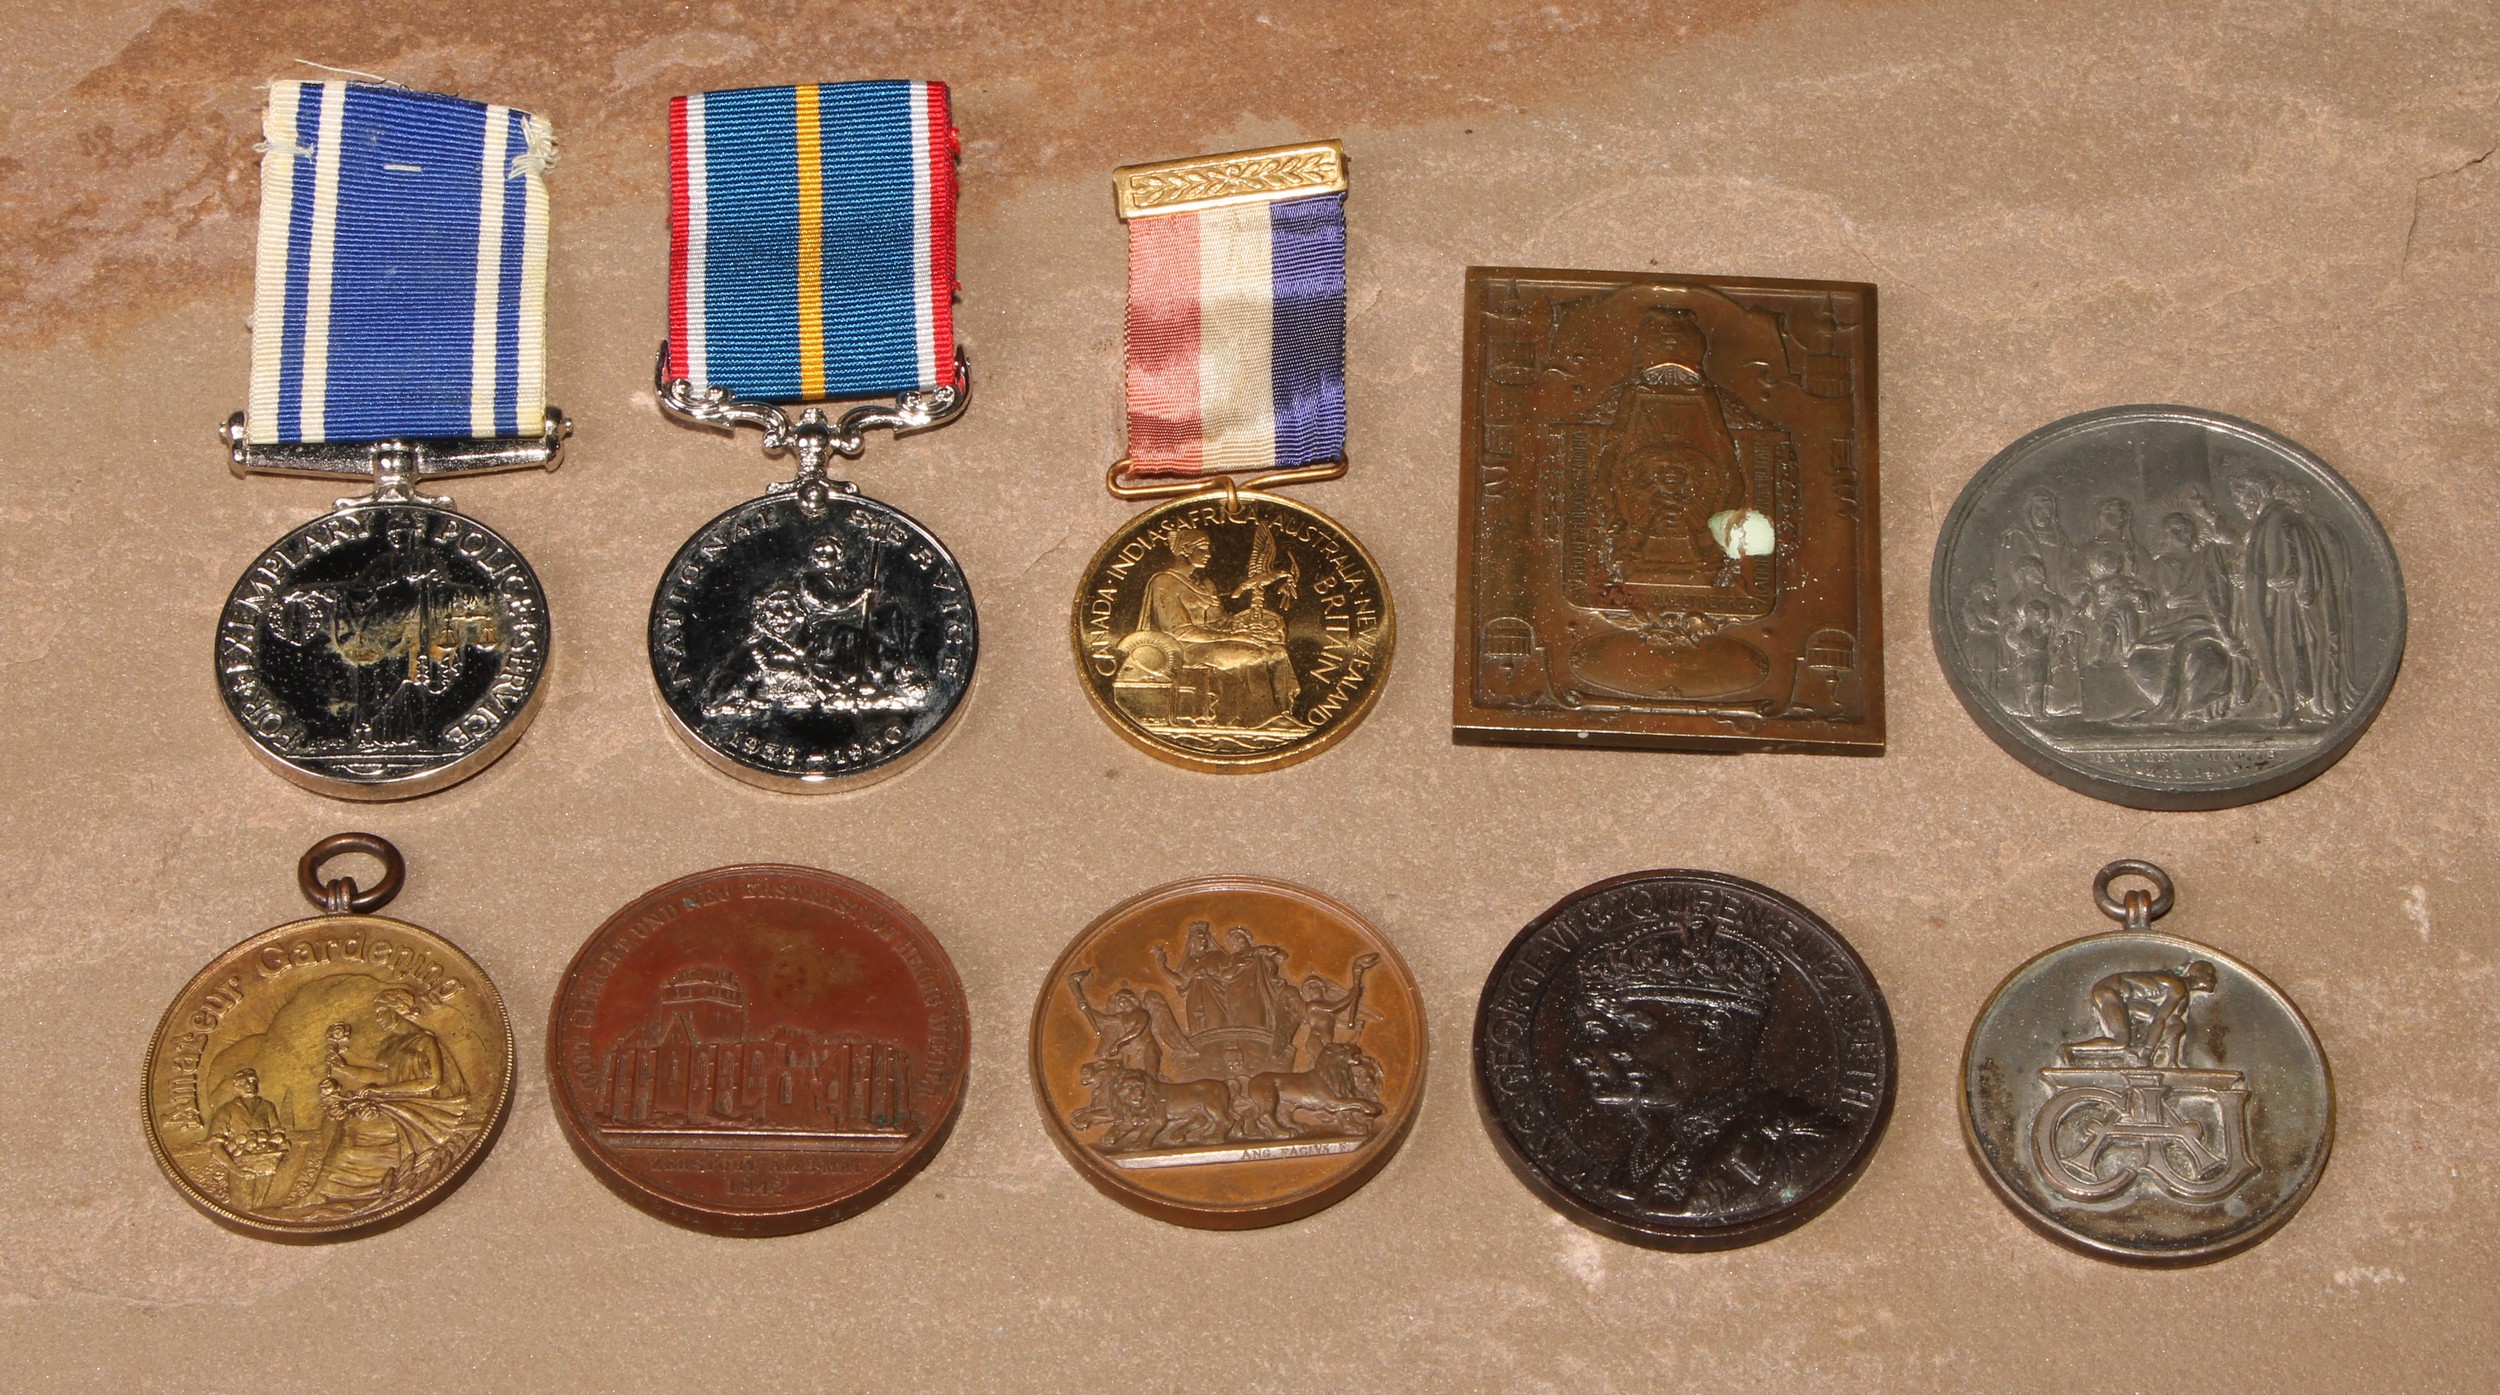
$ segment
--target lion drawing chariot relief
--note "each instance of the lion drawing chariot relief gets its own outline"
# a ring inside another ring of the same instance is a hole
[[[1383,1066],[1359,1043],[1366,1020],[1363,980],[1379,959],[1369,952],[1354,959],[1346,982],[1314,972],[1290,983],[1283,948],[1258,943],[1246,927],[1232,927],[1219,945],[1210,921],[1190,922],[1177,962],[1158,944],[1154,956],[1162,985],[1141,988],[1121,980],[1097,1003],[1088,987],[1092,970],[1076,969],[1067,977],[1069,991],[1097,1036],[1093,1053],[1078,1069],[1089,1101],[1070,1117],[1079,1129],[1098,1130],[1092,1146],[1109,1155],[1162,1154],[1208,1148],[1225,1158],[1259,1155],[1260,1146],[1334,1140],[1348,1150],[1371,1136],[1382,1115]]]

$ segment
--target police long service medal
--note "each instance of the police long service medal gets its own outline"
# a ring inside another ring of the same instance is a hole
[[[478,773],[517,741],[542,697],[550,643],[547,599],[517,547],[419,486],[443,477],[557,466],[570,423],[546,402],[544,311],[549,207],[543,174],[555,151],[547,122],[520,110],[368,83],[275,81],[267,101],[249,408],[230,417],[222,434],[234,473],[356,480],[371,486],[267,547],[236,582],[219,620],[215,652],[219,690],[253,752],[288,780],[332,797],[378,801],[427,794]]]
[[[1325,514],[1267,491],[1282,485],[1336,478],[1345,473],[1345,157],[1333,141],[1118,168],[1114,182],[1131,249],[1125,347],[1128,454],[1111,468],[1107,485],[1115,498],[1159,501],[1119,530],[1096,552],[1079,585],[1071,625],[1077,664],[1092,704],[1124,739],[1166,762],[1217,773],[1273,769],[1313,756],[1342,738],[1374,703],[1393,654],[1394,610],[1375,563],[1354,538]]]

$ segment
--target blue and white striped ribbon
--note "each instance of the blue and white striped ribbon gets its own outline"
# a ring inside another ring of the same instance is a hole
[[[555,148],[547,122],[520,110],[373,84],[282,80],[271,83],[266,114],[248,433],[253,444],[537,435],[546,409],[544,311],[548,205],[543,176]]]

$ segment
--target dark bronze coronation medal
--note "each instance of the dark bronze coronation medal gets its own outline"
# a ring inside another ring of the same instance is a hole
[[[653,1215],[710,1234],[777,1236],[820,1227],[861,1212],[897,1190],[942,1147],[963,1097],[969,1020],[961,984],[943,948],[906,909],[862,883],[809,868],[761,865],[712,869],[656,888],[612,916],[578,952],[559,986],[548,1033],[551,1091],[559,1118],[578,1155],[613,1192]]]
[[[1751,1244],[1791,1231],[1834,1203],[1863,1171],[1889,1120],[1895,1081],[1895,1046],[1886,1004],[1867,966],[1829,924],[1781,893],[1722,873],[1674,870],[1616,876],[1575,893],[1525,927],[1498,960],[1479,1002],[1473,1051],[1478,1095],[1498,1145],[1521,1179],[1564,1213],[1606,1235],[1656,1249],[1711,1250]]]
[[[1453,734],[1459,742],[1880,754],[1884,747],[1879,536],[1875,286],[1838,282],[1471,267],[1468,273]]]
[[[2323,773],[2361,737],[2391,690],[2403,656],[2407,617],[2402,577],[2390,542],[2363,499],[2332,467],[2294,442],[2254,424],[2197,408],[2125,405],[2080,414],[2045,426],[2004,449],[1970,481],[1944,523],[1934,561],[1929,617],[1938,654],[1957,697],[1986,733],[2027,766],[2072,789],[2133,808],[2188,810],[2226,808],[2279,795]]]

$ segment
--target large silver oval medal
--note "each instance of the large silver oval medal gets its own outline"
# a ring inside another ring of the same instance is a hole
[[[356,501],[295,529],[261,554],[235,585],[221,615],[214,658],[224,700],[257,755],[288,779],[316,792],[351,800],[389,800],[425,794],[464,780],[493,762],[519,738],[540,700],[549,652],[549,617],[542,587],[518,550],[487,526],[447,507],[406,501]]]
[[[820,793],[863,786],[897,773],[936,747],[969,689],[977,655],[977,622],[968,583],[956,561],[932,533],[898,509],[834,483],[812,478],[744,503],[712,520],[681,548],[665,572],[650,615],[649,642],[653,672],[670,722],[707,763],[766,788]]]

